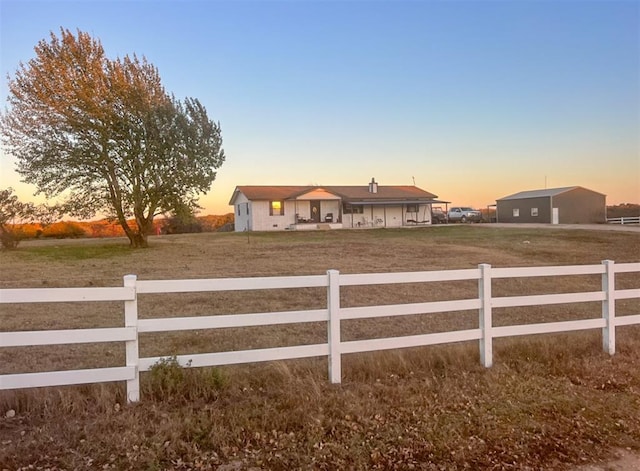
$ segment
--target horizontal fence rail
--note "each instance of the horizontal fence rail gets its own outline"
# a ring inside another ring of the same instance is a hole
[[[101,288],[0,289],[0,304],[119,301],[124,303],[124,327],[109,328],[0,332],[0,347],[17,347],[106,342],[125,342],[126,365],[117,367],[0,375],[0,390],[120,381],[126,381],[128,401],[134,402],[140,399],[139,374],[148,370],[166,357],[139,358],[139,334],[145,333],[323,322],[327,324],[327,342],[320,344],[193,354],[176,356],[176,361],[183,366],[200,367],[317,357],[328,357],[329,380],[334,383],[341,383],[341,355],[346,354],[472,341],[479,341],[480,361],[486,368],[493,365],[493,338],[598,329],[602,331],[603,349],[611,355],[615,353],[615,327],[640,324],[640,313],[616,317],[616,300],[640,298],[640,288],[615,290],[615,274],[640,272],[640,263],[617,264],[607,260],[597,265],[497,268],[484,263],[473,269],[395,273],[343,274],[331,269],[325,275],[181,280],[139,280],[133,275],[124,276],[124,287]],[[169,293],[270,290],[314,287],[327,289],[327,308],[278,312],[149,319],[139,319],[138,296]],[[459,312],[478,311],[478,328],[418,335],[346,341],[341,341],[341,321],[422,314]],[[459,281],[478,281],[478,296],[474,298],[415,303],[353,307],[340,307],[340,287]],[[600,302],[602,314],[599,318],[521,325],[493,326],[492,309],[500,308]],[[601,290],[572,293],[492,296],[492,280],[502,279],[565,276],[600,275]]]
[[[45,288],[23,289],[4,289],[0,290],[0,304],[11,303],[36,303],[69,302],[106,301],[119,301],[134,300],[136,296],[135,288],[111,287],[113,288]]]
[[[607,223],[614,224],[622,224],[620,225],[629,224],[640,224],[640,216],[634,216],[632,217],[607,218]]]

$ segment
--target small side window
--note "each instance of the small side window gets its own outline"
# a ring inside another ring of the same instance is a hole
[[[538,216],[538,208],[531,208],[531,216],[536,217]]]
[[[519,217],[519,208],[514,208],[513,211],[513,217]]]

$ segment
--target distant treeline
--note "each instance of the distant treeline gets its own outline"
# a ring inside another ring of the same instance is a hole
[[[625,203],[619,205],[611,206],[607,206],[607,218],[633,217],[640,217],[640,204]]]
[[[105,219],[96,221],[61,221],[44,226],[37,223],[18,224],[14,226],[21,239],[54,238],[113,237],[125,236],[123,229],[116,221]],[[232,229],[234,221],[234,213],[230,213],[223,215],[211,215],[196,217],[186,221],[171,219],[159,218],[154,221],[151,234],[154,235],[203,232],[213,232]]]

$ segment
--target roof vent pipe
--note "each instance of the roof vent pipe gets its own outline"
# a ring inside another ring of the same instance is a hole
[[[379,183],[375,182],[375,178],[372,177],[371,181],[369,184],[369,192],[372,193],[377,193],[378,189],[378,184]]]

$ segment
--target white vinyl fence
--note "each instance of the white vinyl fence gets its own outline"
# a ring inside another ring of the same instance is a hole
[[[627,217],[609,218],[607,219],[607,223],[614,224],[619,224],[623,225],[636,224],[634,225],[640,224],[640,216],[637,216],[633,217]]]
[[[152,368],[162,357],[139,358],[138,333],[318,322],[327,322],[327,342],[319,344],[186,355],[177,356],[177,361],[184,366],[200,367],[312,357],[328,357],[329,379],[332,383],[341,383],[341,355],[345,354],[478,340],[481,362],[486,368],[492,365],[493,338],[594,329],[601,329],[604,351],[614,355],[616,327],[640,323],[640,313],[616,317],[616,300],[640,298],[640,289],[615,289],[615,274],[640,272],[640,263],[617,264],[606,259],[601,264],[589,265],[542,267],[494,268],[486,263],[472,269],[397,273],[343,274],[331,269],[324,275],[304,276],[145,281],[139,280],[133,275],[124,276],[124,287],[84,288],[0,289],[0,304],[67,302],[120,301],[124,303],[125,327],[108,328],[9,332],[0,332],[0,347],[8,347],[105,342],[126,342],[126,366],[36,373],[0,375],[0,390],[117,381],[126,381],[128,401],[134,402],[140,399],[139,374]],[[323,309],[246,314],[152,319],[139,319],[137,297],[142,294],[281,289],[327,287],[327,306]],[[350,341],[341,341],[340,322],[344,320],[461,311],[477,310],[479,314],[478,328],[420,335]],[[340,289],[346,286],[437,282],[459,280],[478,280],[478,296],[471,299],[344,308],[340,304]],[[602,313],[600,318],[522,325],[492,326],[492,308],[579,303],[600,301]],[[601,275],[602,285],[600,290],[588,292],[496,297],[492,297],[492,279],[565,276],[568,275]]]

